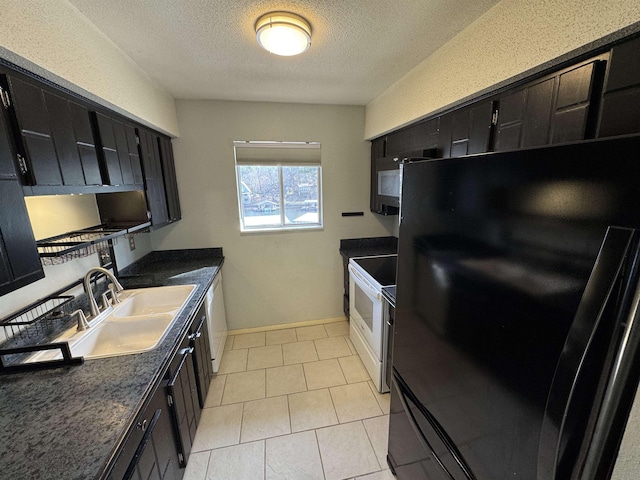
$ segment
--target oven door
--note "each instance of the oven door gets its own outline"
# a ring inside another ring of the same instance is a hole
[[[355,326],[362,335],[373,353],[380,362],[382,359],[382,351],[383,335],[382,326],[385,319],[384,311],[383,307],[384,303],[380,290],[375,288],[360,272],[351,265],[349,265],[350,283],[349,287],[350,317]]]

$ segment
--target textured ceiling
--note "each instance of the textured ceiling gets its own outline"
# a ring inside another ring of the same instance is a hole
[[[214,99],[364,105],[372,100],[495,4],[498,0],[140,0],[68,0],[151,77],[177,99]],[[312,45],[308,51],[298,57],[280,57],[261,50],[255,39],[254,23],[259,16],[272,10],[283,10],[297,13],[308,19],[312,27]]]

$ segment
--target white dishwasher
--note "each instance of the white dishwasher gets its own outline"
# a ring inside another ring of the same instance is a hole
[[[207,320],[207,324],[209,332],[209,339],[212,359],[213,373],[218,373],[227,335],[227,326],[222,283],[222,274],[220,271],[215,277],[212,285],[207,292],[205,300]]]

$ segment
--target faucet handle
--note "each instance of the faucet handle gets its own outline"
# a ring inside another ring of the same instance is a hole
[[[90,328],[83,310],[79,309],[75,311],[69,316],[73,317],[77,315],[78,315],[77,325],[77,329],[78,331],[82,331],[87,329]]]
[[[106,290],[101,296],[102,300],[103,311],[110,307],[115,303],[115,297],[113,292],[110,288],[107,292]],[[111,300],[107,297],[111,294]]]
[[[113,304],[117,304],[122,302],[119,298],[118,292],[122,290],[117,290],[117,285],[116,287],[113,283],[109,283],[108,288],[112,295],[112,300]]]

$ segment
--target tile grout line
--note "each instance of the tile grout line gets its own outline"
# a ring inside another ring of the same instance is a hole
[[[324,464],[322,457],[322,452],[320,448],[320,444],[317,431],[319,430],[317,429],[313,429],[314,433],[318,450],[319,455],[321,462],[321,466],[323,474],[324,479],[326,480],[326,474]]]
[[[373,444],[373,441],[369,432],[367,429],[365,423],[364,425],[364,420],[359,420],[361,421],[366,434],[369,441],[369,443],[374,453],[374,455],[379,466],[380,466],[380,470],[378,471],[382,471],[384,468],[380,463],[376,450]],[[378,418],[376,417],[369,417],[372,418]]]
[[[333,387],[329,387],[327,388],[331,401],[332,405],[335,415],[337,421],[338,421],[337,425],[341,425],[342,423],[340,420],[335,404],[335,403],[331,390],[331,388],[335,388]]]
[[[208,473],[209,467],[211,463],[211,456],[212,450],[209,450],[208,452],[207,465],[205,469],[205,478],[208,477]]]
[[[266,480],[267,476],[267,445],[266,440],[268,439],[263,439],[264,444],[263,459],[263,479],[265,479]]]
[[[288,394],[286,395],[287,401],[287,410],[289,422],[289,434],[293,434],[292,427],[291,417],[291,413],[289,403],[289,396]]]

